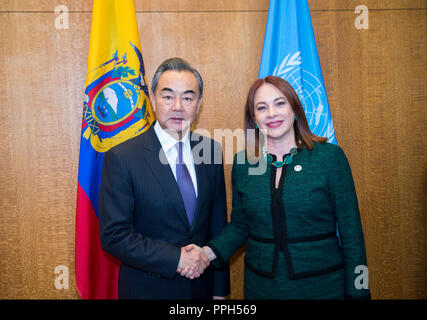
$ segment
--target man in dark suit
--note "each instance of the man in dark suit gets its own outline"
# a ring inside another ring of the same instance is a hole
[[[227,223],[224,175],[222,161],[214,161],[222,158],[222,147],[212,140],[194,133],[189,129],[200,108],[203,92],[203,83],[200,74],[181,58],[171,58],[162,63],[154,74],[150,96],[157,121],[144,133],[118,145],[105,153],[99,201],[99,223],[102,248],[121,261],[118,291],[120,299],[203,299],[222,298],[229,294],[229,267],[219,270],[209,266],[209,260],[200,248],[220,232]],[[186,267],[194,268],[197,279],[188,279],[178,273]],[[202,138],[204,147],[193,149]],[[200,157],[204,160],[201,164]]]

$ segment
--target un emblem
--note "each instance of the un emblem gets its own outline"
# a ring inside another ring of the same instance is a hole
[[[273,75],[280,77],[287,81],[294,89],[298,95],[304,109],[310,129],[315,135],[327,137],[329,142],[335,141],[335,134],[329,111],[329,107],[326,105],[327,99],[324,87],[317,77],[309,71],[302,69],[301,51],[297,51],[294,55],[289,54],[284,58],[280,65],[276,66]]]

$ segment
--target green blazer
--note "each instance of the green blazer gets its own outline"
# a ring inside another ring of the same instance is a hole
[[[278,252],[282,251],[285,256],[290,279],[301,279],[331,273],[344,267],[345,281],[345,297],[370,297],[369,289],[357,289],[355,283],[360,271],[355,272],[357,266],[367,266],[364,241],[356,193],[348,160],[340,147],[329,143],[315,143],[312,150],[302,149],[293,158],[293,162],[288,165],[283,186],[284,219],[276,219],[271,213],[270,164],[268,164],[265,173],[258,175],[249,175],[249,169],[259,166],[259,163],[251,164],[246,160],[238,164],[239,154],[235,154],[232,172],[233,197],[232,202],[231,221],[219,236],[213,239],[209,244],[218,258],[212,262],[219,267],[225,262],[244,244],[248,244],[245,257],[245,267],[262,276],[269,278],[274,278],[276,271]],[[336,234],[337,224],[341,242],[341,246]]]

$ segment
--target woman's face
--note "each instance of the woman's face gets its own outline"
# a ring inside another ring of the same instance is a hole
[[[286,139],[289,135],[293,135],[294,113],[289,102],[283,93],[273,85],[268,83],[264,83],[256,90],[254,101],[254,113],[257,125],[261,130],[264,129],[267,131],[267,139],[272,139],[277,140]]]

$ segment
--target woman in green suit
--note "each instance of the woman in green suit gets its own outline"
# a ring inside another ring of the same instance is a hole
[[[324,299],[371,298],[368,285],[365,248],[357,198],[350,168],[346,156],[340,147],[326,142],[326,138],[318,137],[311,133],[299,98],[289,83],[279,77],[270,76],[256,80],[249,91],[245,109],[246,149],[235,155],[232,172],[233,193],[231,219],[227,227],[203,249],[214,265],[223,266],[235,252],[246,243],[244,292],[246,299]],[[263,165],[267,169],[261,174],[252,174]],[[249,132],[255,129],[254,142]],[[257,148],[259,140],[262,149]],[[264,140],[261,132],[266,132]],[[338,225],[339,239],[336,230]]]

